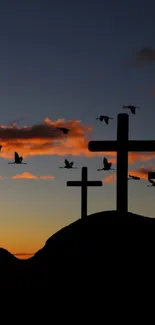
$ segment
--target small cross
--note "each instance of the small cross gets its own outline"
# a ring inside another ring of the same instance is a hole
[[[89,141],[88,146],[89,151],[94,152],[114,151],[117,152],[117,209],[123,213],[128,211],[128,185],[127,181],[128,175],[128,152],[140,152],[144,151],[151,152],[155,152],[155,140],[129,140],[129,118],[128,114],[118,114],[117,131],[117,141]]]
[[[97,186],[101,186],[103,185],[102,181],[88,181],[87,176],[87,167],[82,167],[82,176],[81,181],[69,181],[67,182],[67,186],[73,186],[77,187],[81,186],[81,218],[83,218],[87,216],[87,187],[89,186],[93,186],[93,187]]]

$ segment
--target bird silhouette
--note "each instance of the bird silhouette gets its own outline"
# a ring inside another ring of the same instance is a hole
[[[23,161],[23,157],[19,157],[18,153],[16,151],[15,153],[15,158],[14,162],[8,162],[8,164],[28,164],[26,163],[21,162]]]
[[[104,120],[106,124],[109,124],[109,119],[114,119],[108,116],[101,116],[103,115],[99,116],[99,117],[95,119],[98,120],[103,121]]]
[[[132,114],[136,114],[136,109],[140,109],[140,107],[138,107],[130,105],[126,106],[124,104],[122,108],[125,109],[130,109],[130,110]]]
[[[155,186],[155,181],[154,181],[150,179],[147,180],[153,185],[147,185],[147,187]]]
[[[63,132],[65,134],[69,134],[67,133],[71,130],[70,129],[62,127],[56,129],[59,130]]]
[[[75,162],[69,162],[66,158],[64,162],[65,164],[65,166],[61,167],[58,168],[74,169],[77,169],[77,167],[73,167],[74,163]]]
[[[129,175],[129,176],[128,180],[132,179],[136,180],[140,180],[140,177]]]
[[[111,162],[108,162],[108,159],[104,157],[103,159],[103,163],[104,167],[100,169],[97,169],[97,171],[106,170],[106,171],[109,170],[115,170],[111,168],[112,164]]]
[[[3,146],[1,144],[0,147],[0,152]]]

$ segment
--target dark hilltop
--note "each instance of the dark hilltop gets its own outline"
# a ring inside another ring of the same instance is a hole
[[[56,233],[47,240],[44,247],[36,252],[34,256],[26,260],[20,260],[4,249],[0,249],[0,270],[1,282],[0,287],[4,288],[8,287],[13,288],[24,288],[28,286],[35,288],[37,286],[50,288],[56,280],[61,283],[72,281],[72,277],[85,278],[88,274],[93,284],[97,276],[98,281],[104,277],[109,278],[114,271],[116,277],[116,274],[122,274],[122,270],[142,267],[154,264],[153,258],[155,243],[155,219],[134,214],[129,212],[122,216],[118,211],[106,211],[90,215],[85,218],[80,219],[65,227]]]

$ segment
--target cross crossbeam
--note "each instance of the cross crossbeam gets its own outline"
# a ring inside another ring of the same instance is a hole
[[[129,140],[129,118],[128,114],[118,114],[117,125],[117,141],[89,141],[88,146],[89,151],[94,152],[110,152],[114,151],[117,152],[117,209],[123,213],[128,211],[128,185],[127,181],[128,175],[128,152],[155,152],[155,140]]]
[[[129,152],[149,152],[154,151],[155,153],[155,141],[153,140],[147,141],[149,140],[130,140],[126,143],[128,151]],[[108,151],[115,152],[122,147],[122,144],[120,144],[115,141],[90,141],[89,143],[89,147],[88,147],[91,152],[97,152]],[[123,147],[125,143],[125,139],[124,142]]]
[[[81,187],[81,218],[83,218],[87,216],[87,187],[89,186],[93,187],[97,186],[101,186],[103,185],[102,181],[88,181],[88,177],[87,176],[88,172],[87,171],[87,167],[82,167],[82,174],[81,181],[69,181],[67,182],[67,186]]]

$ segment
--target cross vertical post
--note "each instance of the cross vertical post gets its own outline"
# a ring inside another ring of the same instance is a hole
[[[83,167],[82,170],[82,181],[83,183],[81,191],[81,214],[82,218],[87,216],[87,167]]]
[[[128,211],[128,185],[127,181],[128,175],[128,151],[127,147],[128,147],[129,126],[129,116],[126,114],[123,115],[119,114],[118,116],[117,141],[118,145],[117,156],[117,186],[116,184],[117,190],[117,210],[123,213]]]

